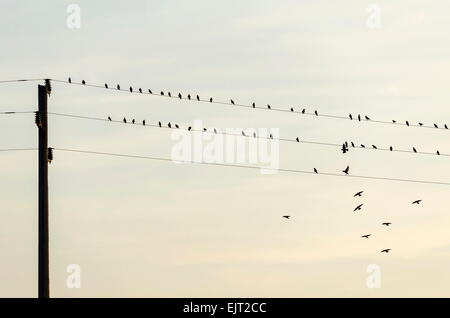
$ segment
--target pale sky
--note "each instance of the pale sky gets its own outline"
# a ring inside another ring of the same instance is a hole
[[[258,170],[191,165],[126,158],[108,157],[56,151],[49,169],[51,296],[61,297],[450,297],[450,187],[280,172],[272,175],[261,175]],[[450,124],[450,42],[449,1],[279,1],[139,1],[115,3],[108,1],[21,1],[3,0],[0,12],[1,80],[29,78],[81,79],[93,84],[162,90],[248,104],[305,107],[310,111],[337,115],[366,114],[373,119]],[[54,83],[48,111],[85,116],[146,119],[150,123],[171,121],[185,127],[200,119],[210,128],[278,128],[281,137],[339,143],[349,139],[365,144],[433,152],[450,153],[450,131],[350,121],[277,112],[236,108]],[[37,297],[37,152],[0,152],[0,189],[2,206],[0,216],[0,297]],[[354,149],[344,156],[338,148],[281,142],[280,147],[280,168],[338,173],[349,164],[353,174],[450,182],[450,157]],[[174,144],[170,130],[49,116],[49,146],[56,147],[169,158]],[[32,114],[0,115],[0,149],[37,147],[37,131]],[[37,82],[0,84],[0,112],[37,110]],[[75,3],[81,7],[81,28],[72,30],[66,26],[68,4]],[[78,264],[81,269],[81,289],[71,289],[66,286],[68,264]],[[381,270],[381,288],[367,288],[367,267],[375,263]],[[380,28],[367,27],[368,7],[375,2],[381,10]],[[363,212],[352,212],[358,203],[364,203]],[[354,192],[364,190],[363,198],[353,198]],[[393,223],[388,229],[380,225],[387,220]],[[410,204],[416,199],[424,200],[420,206]],[[393,250],[388,254],[379,252],[387,247]],[[368,240],[359,237],[371,232]]]

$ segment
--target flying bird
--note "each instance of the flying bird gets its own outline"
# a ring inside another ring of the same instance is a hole
[[[361,238],[367,238],[367,239],[372,235],[370,234],[365,234],[367,235],[362,235]]]
[[[417,201],[413,201],[412,204],[419,204],[423,201],[421,200],[415,200]]]
[[[286,215],[282,216],[283,218],[290,219],[290,216],[289,215]]]
[[[373,145],[371,146],[375,149],[378,149],[377,146]]]
[[[350,169],[348,165],[342,172],[344,172],[347,176],[349,173],[349,169]]]
[[[175,124],[175,128],[179,128],[179,125],[177,124]]]
[[[171,97],[172,97],[170,92],[168,92],[168,96]]]
[[[406,121],[406,125],[409,126],[410,125],[408,121]]]
[[[363,144],[361,144],[361,148],[365,148],[365,145]]]
[[[434,124],[435,129],[436,128],[439,128],[437,124]]]
[[[153,94],[152,93],[151,89],[148,89],[149,94]]]
[[[367,116],[365,116],[366,121],[367,120],[369,120],[371,119]]]
[[[382,225],[389,226],[393,223],[390,222],[386,222],[382,223]]]
[[[417,123],[420,125],[418,126],[423,126],[423,123],[419,123],[421,122]]]
[[[360,210],[361,210],[361,209],[363,205],[364,204],[361,204],[357,206],[353,211],[354,212]]]
[[[390,253],[388,252],[392,249],[385,249],[381,251],[381,253],[385,252],[386,253]]]
[[[438,155],[440,155],[440,153],[438,149],[436,153]]]
[[[396,122],[396,120],[391,120],[393,121],[391,122],[395,124]]]
[[[294,110],[292,107],[291,109],[290,109],[292,113]]]
[[[351,141],[351,145],[354,149],[355,145],[353,142],[352,143]]]
[[[162,90],[160,93],[161,96],[164,96],[164,92]]]
[[[361,197],[363,192],[365,191],[361,191],[357,192],[354,196],[355,197]]]
[[[246,136],[244,132],[245,131],[240,132],[242,133],[242,136]]]
[[[445,129],[448,129],[448,127],[446,123],[444,126]]]
[[[299,142],[299,137],[296,137],[296,141]]]

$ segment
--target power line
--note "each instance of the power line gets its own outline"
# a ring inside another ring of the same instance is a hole
[[[281,168],[279,169],[267,167],[241,165],[237,164],[215,163],[205,162],[187,161],[183,161],[183,163],[187,163],[204,165],[219,166],[238,168],[257,169],[263,169],[273,171],[307,174],[331,176],[353,178],[370,179],[374,180],[391,181],[415,183],[425,184],[446,185],[450,185],[450,182],[443,182],[423,180],[413,179],[402,179],[398,178],[382,177],[358,175],[345,175],[334,173],[330,173],[307,171],[304,170],[288,169]],[[170,162],[174,162],[174,160],[169,158],[135,155],[124,154],[107,152],[91,151],[75,149],[61,148],[54,147],[53,149],[58,151],[100,155],[107,156],[141,159]]]
[[[164,126],[160,126],[156,124],[147,123],[145,124],[138,122],[133,123],[131,122],[127,122],[125,123],[122,121],[89,116],[85,116],[52,112],[48,112],[48,114],[58,116],[80,119],[126,124],[143,126],[144,127],[156,128],[175,129]],[[411,148],[417,151],[411,150],[404,150],[392,148],[387,148],[379,147],[371,145],[371,147],[367,147],[360,145],[356,145],[353,141],[353,146],[347,146],[356,149],[373,150],[417,154],[450,157],[450,154],[443,153],[439,152],[428,152],[418,151],[415,146]],[[277,140],[285,142],[289,142],[318,145],[322,146],[341,147],[344,145],[342,144],[327,142],[322,142],[310,140],[297,139],[298,137],[294,139],[282,138],[274,138]],[[183,128],[175,128],[179,129],[192,132],[199,132],[211,134],[232,135],[232,136],[252,138],[261,139],[271,139],[270,136],[263,137],[255,135],[250,135],[234,134],[232,133],[219,131],[215,132],[213,131]]]
[[[29,82],[45,80],[46,79],[13,79],[11,80],[4,80],[0,81],[0,84],[6,83],[23,82]]]
[[[115,87],[111,87],[107,84],[101,85],[88,84],[83,80],[81,83],[70,80],[70,82],[63,80],[52,79],[52,81],[67,84],[79,85],[84,86],[112,90],[118,92],[125,92],[139,94],[143,94],[168,98],[193,101],[199,102],[216,104],[225,106],[246,108],[281,112],[297,114],[308,116],[329,118],[350,120],[351,121],[366,122],[382,124],[422,128],[427,128],[445,130],[449,129],[447,124],[437,125],[438,124],[426,125],[420,122],[416,124],[406,120],[401,122],[396,120],[386,121],[388,120],[377,120],[361,114],[355,115],[350,114],[347,116],[327,114],[321,113],[316,110],[312,112],[306,111],[306,108],[301,107],[283,107],[279,108],[268,105],[264,107],[258,106],[254,103],[251,105],[237,103],[231,100],[229,102],[217,101],[212,98],[206,99],[197,98],[198,95],[194,96],[186,95],[190,97],[179,95],[173,95],[168,92],[155,93],[149,89],[138,88],[137,90],[131,87],[127,90],[119,87],[119,84]]]
[[[0,112],[0,115],[5,115],[18,114],[22,114],[35,113],[35,111],[2,111],[4,112]]]
[[[24,151],[30,151],[37,150],[37,148],[8,148],[4,149],[0,149],[0,152],[7,152]]]

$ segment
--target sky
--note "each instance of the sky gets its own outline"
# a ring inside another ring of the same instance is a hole
[[[49,170],[51,297],[450,297],[449,186],[281,172],[262,175],[259,170],[188,164],[56,151]],[[448,1],[383,1],[233,1],[137,1],[114,3],[110,1],[42,1],[38,2],[3,0],[0,12],[1,79],[48,78],[103,85],[162,90],[245,104],[312,110],[331,115],[365,114],[374,120],[450,124],[450,57]],[[449,131],[371,123],[185,101],[53,82],[48,106],[50,112],[105,118],[171,122],[187,128],[200,119],[206,127],[278,129],[280,137],[340,144],[346,141],[395,148],[450,154]],[[0,252],[0,297],[37,297],[37,151],[0,152]],[[338,173],[349,164],[350,174],[450,182],[449,157],[356,149],[344,155],[338,148],[302,143],[279,142],[279,168]],[[49,143],[51,147],[170,158],[175,143],[171,130],[49,115]],[[37,148],[37,131],[32,114],[0,115],[0,149]],[[37,110],[37,82],[0,83],[0,112]],[[80,268],[81,288],[67,288],[68,265],[75,264]],[[80,6],[80,28],[70,28],[67,24],[69,4]],[[369,268],[377,268],[379,288],[368,288]],[[364,203],[362,211],[352,212],[356,205]],[[362,198],[353,198],[354,193],[364,190]],[[390,227],[381,226],[381,222],[393,222]],[[370,240],[359,237],[370,232]],[[422,198],[420,206],[410,203]],[[389,254],[379,252],[391,247]]]

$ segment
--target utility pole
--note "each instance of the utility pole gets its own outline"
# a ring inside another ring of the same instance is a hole
[[[48,203],[48,138],[47,115],[47,87],[43,85],[38,85],[38,113],[36,113],[36,124],[38,125],[39,137],[39,151],[38,153],[39,168],[38,176],[39,174],[38,224],[38,298],[49,298],[49,227],[48,212],[49,208]]]

